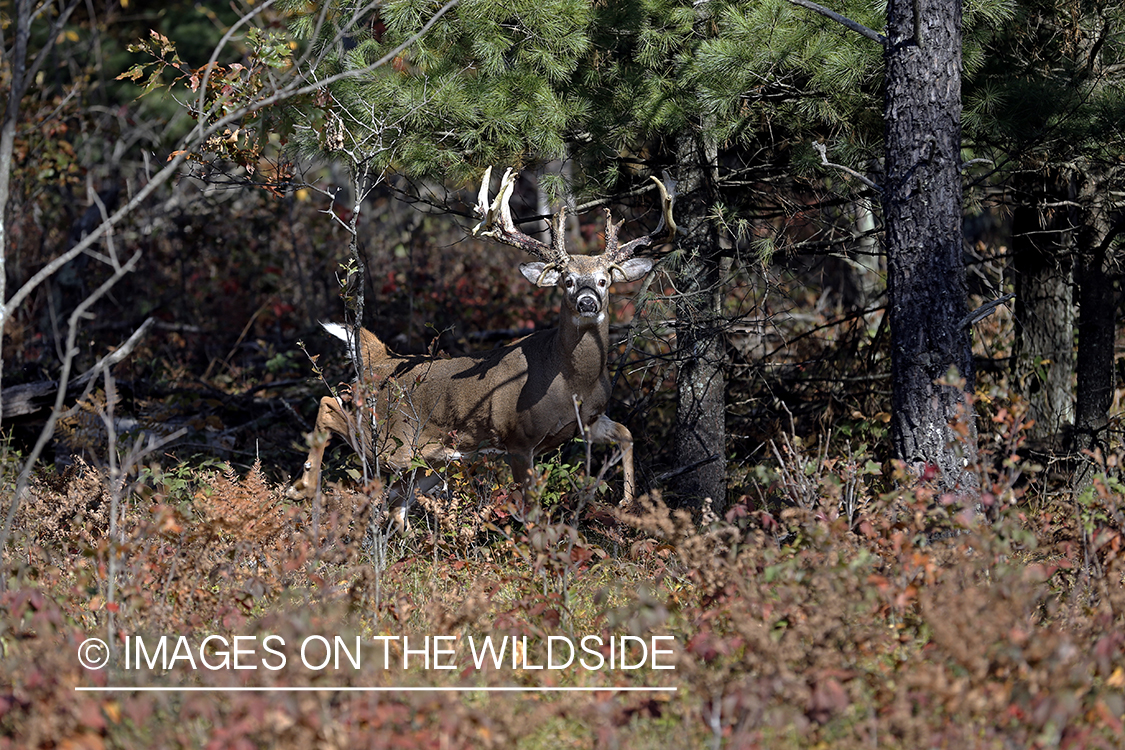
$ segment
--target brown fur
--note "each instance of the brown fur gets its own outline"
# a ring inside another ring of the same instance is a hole
[[[553,449],[579,434],[579,416],[585,436],[593,442],[616,442],[622,447],[625,480],[624,503],[631,503],[635,493],[631,433],[603,414],[611,393],[607,368],[609,343],[608,290],[613,279],[632,280],[648,272],[652,261],[637,258],[615,268],[604,256],[570,256],[561,272],[537,262],[520,266],[526,278],[545,286],[558,285],[566,294],[558,326],[492,350],[449,359],[395,355],[369,330],[358,331],[363,361],[363,383],[352,386],[361,419],[356,423],[335,396],[322,398],[305,471],[289,492],[293,497],[311,497],[316,491],[325,447],[331,434],[341,434],[356,451],[400,473],[418,459],[436,470],[463,455],[483,450],[503,452],[526,495],[535,487],[534,455]],[[403,526],[406,500],[396,503],[395,518]],[[368,402],[374,397],[374,436]]]

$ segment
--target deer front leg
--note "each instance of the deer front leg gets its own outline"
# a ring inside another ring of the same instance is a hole
[[[513,473],[513,477],[521,486],[522,501],[525,509],[530,500],[538,495],[537,479],[534,470],[534,454],[524,454],[508,453],[507,459]]]
[[[304,466],[303,475],[287,490],[286,495],[292,499],[311,499],[316,493],[319,486],[323,455],[333,432],[348,437],[348,419],[336,397],[327,396],[321,399],[314,431],[310,435],[310,452]]]
[[[625,426],[610,419],[603,414],[588,428],[587,437],[592,443],[615,443],[619,446],[622,453],[622,465],[624,477],[624,495],[619,506],[628,507],[633,503],[636,489],[633,460],[633,439],[631,433]]]
[[[416,494],[428,495],[441,485],[443,492],[447,487],[444,477],[437,472],[433,472],[426,476],[412,476],[415,472],[411,471],[405,476],[391,483],[386,494],[386,499],[388,514],[400,533],[404,534],[412,528],[407,516]]]

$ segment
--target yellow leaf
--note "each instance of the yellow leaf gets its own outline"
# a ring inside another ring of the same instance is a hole
[[[1121,666],[1117,666],[1106,682],[1107,686],[1118,689],[1125,687],[1125,672]]]
[[[308,188],[301,188],[296,191],[296,198],[300,201],[304,202],[309,200],[310,196],[310,192]]]

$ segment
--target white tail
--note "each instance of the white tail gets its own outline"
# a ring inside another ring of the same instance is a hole
[[[650,245],[665,226],[670,240],[676,230],[671,215],[673,196],[657,179],[664,209],[660,226],[652,233],[619,246],[616,226],[607,215],[606,248],[597,256],[571,255],[564,250],[562,209],[553,224],[550,246],[515,229],[508,204],[516,178],[507,170],[495,201],[487,204],[490,168],[485,174],[476,211],[482,220],[472,232],[521,248],[542,260],[519,265],[522,276],[540,287],[558,286],[565,296],[557,328],[534,333],[504,347],[450,359],[395,355],[372,333],[362,328],[354,332],[338,324],[325,324],[325,331],[354,347],[363,375],[364,387],[353,387],[355,394],[371,393],[366,402],[357,397],[359,419],[353,419],[337,397],[322,398],[303,475],[290,490],[290,497],[312,497],[317,491],[325,446],[331,433],[343,436],[355,450],[400,473],[420,461],[436,469],[471,452],[504,452],[526,498],[535,486],[534,457],[581,434],[594,443],[618,443],[622,452],[625,504],[632,503],[636,490],[632,453],[633,438],[627,428],[604,415],[611,388],[607,368],[609,352],[608,290],[613,282],[638,280],[652,268],[652,259],[631,257],[636,248]],[[404,529],[407,498],[391,501],[397,524]],[[424,492],[439,481],[435,475],[417,488]]]

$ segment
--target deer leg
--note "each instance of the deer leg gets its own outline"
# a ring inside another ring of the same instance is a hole
[[[537,479],[534,470],[534,453],[525,454],[509,453],[506,457],[513,474],[513,478],[521,485],[522,501],[525,507],[530,500],[538,495]]]
[[[617,443],[622,453],[622,465],[624,477],[624,495],[620,505],[625,508],[633,503],[636,489],[633,459],[633,438],[630,432],[625,426],[610,419],[603,414],[588,428],[587,437],[592,443]]]
[[[351,423],[339,400],[327,395],[321,399],[314,430],[309,437],[311,446],[302,476],[285,492],[290,499],[312,499],[319,486],[324,453],[333,433],[340,435],[355,449],[352,437]],[[410,528],[406,517],[413,497],[408,491],[408,481],[395,482],[389,489],[387,497],[389,514],[401,533]],[[415,482],[415,489],[424,493],[429,491],[442,479],[435,474]]]
[[[400,533],[404,533],[411,527],[406,516],[412,503],[415,493],[429,494],[433,489],[439,485],[445,486],[445,480],[436,471],[427,476],[421,477],[400,479],[391,484],[387,494],[387,502],[388,512]]]
[[[402,485],[410,484],[403,479],[392,484],[388,490],[386,498],[388,514],[398,529],[400,534],[404,534],[409,528],[407,516],[411,501],[407,487]]]
[[[309,499],[315,495],[319,486],[323,455],[333,432],[348,438],[349,430],[349,421],[339,402],[335,397],[328,396],[321,399],[314,430],[309,437],[311,447],[302,475],[286,492],[287,496],[292,499]]]

